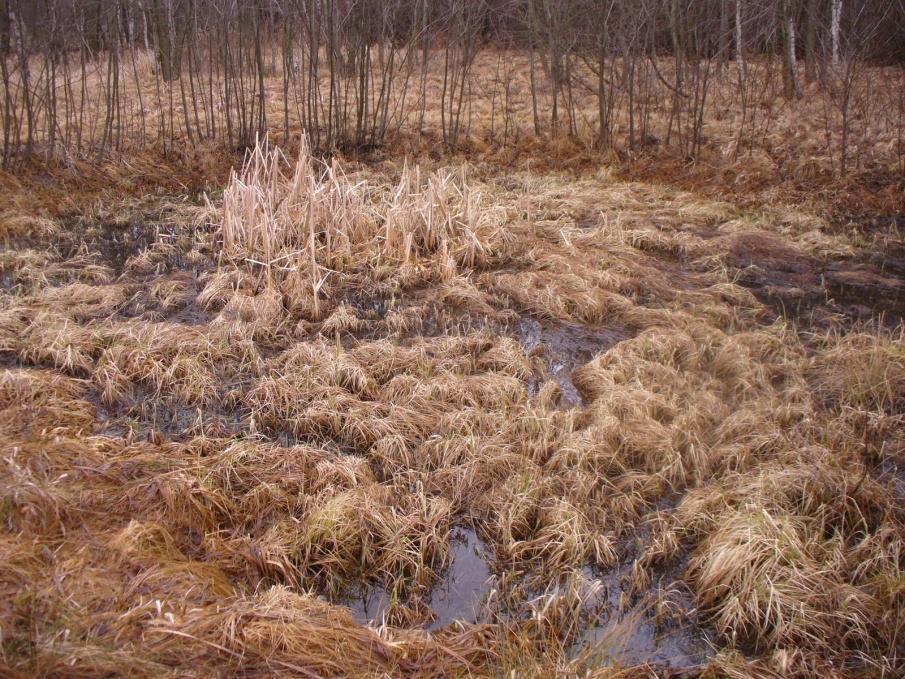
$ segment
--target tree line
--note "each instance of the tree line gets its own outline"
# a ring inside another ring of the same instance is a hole
[[[905,0],[440,0],[0,0],[0,76],[2,80],[2,164],[6,168],[35,155],[64,158],[100,156],[132,146],[190,144],[214,140],[240,148],[265,132],[305,130],[315,148],[370,148],[404,133],[422,133],[438,111],[436,130],[444,145],[454,148],[470,134],[470,109],[476,97],[491,97],[502,113],[491,129],[502,139],[515,132],[508,115],[515,78],[528,81],[532,132],[538,136],[582,135],[602,149],[614,146],[619,129],[625,146],[638,150],[654,138],[693,158],[701,149],[708,99],[716,81],[730,87],[742,110],[739,143],[757,132],[755,100],[774,85],[790,101],[804,96],[808,83],[814,83],[838,111],[844,135],[850,120],[854,94],[866,64],[905,64]],[[492,92],[474,90],[475,59],[496,49],[522,58],[500,60]],[[593,120],[587,120],[578,101],[595,101]],[[846,140],[841,140],[840,169],[846,170]]]

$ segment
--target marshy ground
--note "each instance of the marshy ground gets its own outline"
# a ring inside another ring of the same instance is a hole
[[[903,578],[905,409],[905,251],[900,218],[847,222],[781,204],[739,205],[651,182],[628,181],[599,166],[569,173],[493,166],[318,160],[304,149],[292,162],[261,143],[225,185],[207,193],[168,191],[137,199],[106,193],[54,220],[29,215],[28,192],[19,185],[17,217],[6,211],[0,265],[0,526],[0,660],[13,676],[407,675],[622,676],[895,676],[905,657],[905,582]]]

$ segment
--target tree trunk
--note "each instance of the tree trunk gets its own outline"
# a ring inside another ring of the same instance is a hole
[[[784,66],[783,71],[784,95],[786,99],[801,98],[803,94],[797,70],[796,45],[796,40],[794,14],[794,0],[783,0],[783,14],[781,18],[783,39],[783,60]]]
[[[834,68],[838,67],[839,63],[839,40],[842,9],[842,0],[832,0],[831,25],[831,63]]]
[[[729,29],[729,12],[728,8],[729,0],[723,0],[720,4],[720,26],[718,40],[718,68],[721,75],[727,62],[730,49],[731,33]]]
[[[742,8],[743,0],[736,0],[735,7],[735,33],[736,63],[741,87],[745,87],[747,71],[744,54],[744,47],[742,17]]]
[[[804,15],[805,25],[804,35],[805,43],[805,78],[806,82],[811,83],[816,79],[817,71],[817,27],[819,19],[819,5],[818,0],[807,0],[806,10]]]

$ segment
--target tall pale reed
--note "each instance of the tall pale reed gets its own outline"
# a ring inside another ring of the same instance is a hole
[[[506,211],[484,207],[481,193],[469,184],[463,167],[457,172],[440,170],[422,179],[420,167],[404,167],[396,187],[390,190],[378,185],[351,181],[337,159],[325,163],[313,157],[307,140],[303,138],[296,163],[291,164],[280,150],[259,139],[240,172],[234,171],[224,193],[221,224],[224,254],[233,261],[262,270],[270,281],[295,271],[309,279],[315,300],[326,275],[365,271],[376,266],[420,267],[447,281],[455,277],[461,270],[483,265],[501,253],[509,239],[505,229]]]

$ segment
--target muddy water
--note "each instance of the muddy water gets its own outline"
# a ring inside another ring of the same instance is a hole
[[[476,621],[482,603],[487,594],[492,573],[488,563],[489,551],[473,530],[469,528],[460,528],[455,531],[451,539],[452,560],[448,572],[441,583],[432,593],[430,601],[431,607],[436,617],[428,629],[441,629],[458,620],[467,621]]]
[[[561,405],[568,407],[584,405],[584,398],[572,380],[572,372],[591,360],[599,353],[630,337],[632,333],[622,324],[611,324],[607,326],[593,327],[568,323],[540,322],[527,316],[521,318],[515,327],[515,334],[524,352],[530,356],[538,356],[543,359],[548,376],[556,381],[562,391]],[[539,385],[539,379],[533,378],[528,387],[535,395]]]
[[[604,664],[656,663],[673,667],[690,667],[706,656],[706,646],[699,631],[692,625],[678,625],[674,622],[657,621],[642,604],[620,609],[625,597],[616,574],[596,578],[605,585],[606,598],[578,645]],[[619,323],[596,327],[552,321],[541,321],[525,316],[493,326],[486,318],[453,316],[443,317],[433,326],[429,322],[420,334],[459,332],[487,327],[516,338],[524,352],[542,362],[542,373],[534,377],[530,386],[535,393],[544,379],[553,379],[562,389],[561,406],[583,406],[583,397],[571,378],[574,370],[633,334]],[[131,402],[108,408],[101,406],[98,394],[92,394],[99,418],[98,431],[111,435],[185,439],[201,431],[216,436],[243,436],[247,426],[240,413],[215,408],[202,410],[158,400],[151,394],[138,392]],[[471,528],[456,528],[450,540],[451,559],[448,568],[425,600],[434,615],[426,629],[441,630],[457,621],[478,622],[485,618],[484,605],[493,584],[491,551]],[[167,236],[156,227],[137,224],[91,227],[78,242],[98,254],[118,275],[133,276],[126,265],[130,257],[139,254]],[[393,603],[391,594],[378,584],[366,584],[345,602],[359,622],[381,624]],[[171,322],[202,324],[210,322],[210,315],[189,302],[163,314]],[[167,270],[182,269],[184,263],[177,259],[167,262]],[[379,318],[386,310],[376,305],[372,313]],[[198,290],[190,285],[187,300],[193,299]]]
[[[191,270],[183,258],[204,229],[190,225],[175,226],[141,218],[137,218],[127,222],[76,222],[67,224],[62,238],[55,244],[64,259],[72,258],[80,249],[96,254],[101,262],[109,266],[117,277],[125,273],[129,259],[151,249],[158,244],[170,244],[178,246],[166,257],[165,267],[166,271]]]
[[[640,598],[632,599],[623,583],[630,573],[632,565],[626,564],[601,577],[603,601],[598,602],[599,615],[588,627],[572,649],[572,655],[582,655],[590,664],[600,666],[650,664],[676,671],[697,667],[706,662],[712,653],[707,634],[695,623],[693,613],[694,603],[689,593],[682,588],[674,587],[664,578]],[[656,613],[657,586],[670,589],[669,612]]]
[[[837,302],[861,310],[862,316],[865,310],[875,315],[884,314],[890,321],[897,322],[905,319],[905,248],[891,248],[884,252],[872,252],[851,261],[830,263],[822,270],[822,279],[829,296]]]
[[[481,606],[488,592],[492,575],[489,560],[490,552],[472,528],[455,528],[450,539],[451,562],[442,579],[431,592],[429,602],[434,618],[427,628],[431,630],[442,629],[457,621],[474,622],[478,619]],[[362,623],[381,624],[392,602],[390,594],[379,584],[369,584],[360,588],[344,603],[350,608],[355,618]]]
[[[68,259],[81,250],[94,254],[99,262],[109,266],[118,282],[126,284],[130,300],[117,311],[117,316],[123,318],[139,317],[149,321],[165,321],[185,325],[205,325],[213,319],[214,314],[199,306],[195,300],[200,291],[198,275],[215,267],[209,248],[198,249],[204,235],[201,228],[164,225],[150,221],[136,219],[128,222],[75,223],[57,246],[63,258]],[[150,293],[149,282],[166,282],[181,283],[184,289],[168,308],[162,308]],[[153,255],[153,264],[144,270],[130,270],[130,259],[147,252]],[[193,248],[196,256],[189,265],[186,255]]]
[[[65,241],[59,244],[61,254],[65,260],[75,255],[81,247],[100,256],[101,260],[111,268],[118,277],[122,273],[129,258],[147,249],[155,243],[160,235],[160,230],[156,225],[140,220],[133,220],[128,223],[116,223],[110,222],[85,225],[78,223],[67,225]]]
[[[382,586],[375,584],[370,584],[361,587],[355,591],[343,602],[350,610],[354,618],[361,624],[381,625],[392,602],[391,596]]]
[[[734,271],[739,283],[751,289],[758,298],[780,316],[794,320],[803,325],[820,327],[830,322],[834,316],[853,321],[863,321],[880,318],[888,325],[895,325],[905,320],[905,246],[900,243],[889,244],[882,249],[868,249],[848,258],[823,263],[799,248],[768,234],[741,234],[734,237],[726,262]]]
[[[499,310],[494,318],[449,307],[426,305],[418,328],[405,332],[402,342],[423,338],[479,332],[484,330],[516,339],[525,355],[539,359],[543,368],[528,380],[529,395],[536,396],[545,379],[552,379],[560,386],[562,393],[560,405],[566,408],[585,405],[583,396],[572,380],[573,371],[623,340],[630,338],[635,334],[619,321],[610,321],[605,325],[591,326],[554,320],[538,320],[526,314],[521,314],[507,309]],[[386,312],[386,304],[370,301],[363,305],[356,304],[354,308],[362,319],[371,311],[379,315]],[[351,340],[386,337],[386,329],[375,332],[369,330],[358,334]]]
[[[649,665],[671,672],[692,670],[706,663],[713,653],[708,633],[695,622],[693,596],[680,584],[672,584],[680,576],[681,564],[662,575],[648,591],[638,597],[631,597],[626,584],[633,563],[629,561],[611,571],[601,574],[589,568],[583,570],[588,583],[600,583],[600,594],[586,604],[582,617],[585,629],[569,649],[570,657],[582,659],[590,667]],[[485,620],[487,596],[494,583],[489,550],[472,529],[457,528],[451,539],[452,560],[449,569],[430,595],[429,604],[435,617],[425,628],[431,631],[443,629],[457,621],[480,622]],[[391,595],[380,585],[366,585],[344,602],[360,623],[378,625],[383,622],[392,603]],[[669,605],[658,608],[656,604],[661,589],[668,592]],[[522,618],[518,611],[512,611],[512,621]]]

